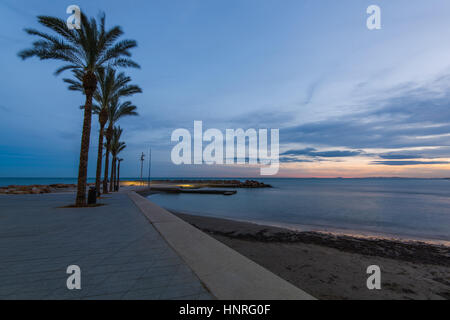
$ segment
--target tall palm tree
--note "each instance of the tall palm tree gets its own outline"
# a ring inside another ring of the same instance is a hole
[[[124,31],[118,26],[105,30],[105,15],[100,15],[98,23],[95,18],[88,19],[82,12],[80,29],[69,30],[65,21],[56,17],[44,16],[38,16],[38,23],[51,30],[51,35],[34,29],[25,29],[27,34],[41,38],[34,42],[31,48],[21,51],[18,55],[24,60],[34,56],[44,60],[59,60],[66,63],[55,71],[56,76],[66,70],[80,70],[82,74],[82,84],[85,100],[83,127],[81,143],[76,206],[86,206],[86,190],[88,155],[90,140],[92,105],[92,99],[97,87],[97,81],[96,72],[107,64],[118,67],[140,67],[128,57],[132,56],[129,50],[138,46],[135,40],[127,40],[117,41]]]
[[[117,191],[119,191],[120,185],[120,168],[121,162],[125,159],[119,158],[121,159],[117,159],[118,165],[117,171],[116,186]]]
[[[124,142],[120,141],[123,130],[120,126],[114,128],[113,136],[111,141],[110,150],[112,157],[111,179],[110,191],[113,191],[113,189],[116,184],[116,180],[117,176],[116,177],[117,158],[118,154],[124,149],[126,148],[126,144]]]
[[[105,165],[103,185],[103,193],[107,192],[108,188],[108,181],[109,159],[109,153],[111,149],[111,143],[113,136],[114,131],[114,127],[118,120],[126,116],[135,116],[139,114],[136,111],[137,107],[133,105],[130,101],[128,101],[121,103],[118,97],[114,97],[111,102],[108,109],[108,119],[109,123],[106,132],[106,142],[105,146],[106,150],[105,161]],[[113,181],[110,181],[110,192],[113,188]]]
[[[98,114],[99,126],[100,124],[96,174],[96,188],[98,197],[101,193],[100,190],[101,178],[103,143],[105,131],[104,128],[108,120],[108,108],[113,99],[128,96],[143,92],[139,86],[130,84],[131,78],[122,73],[117,74],[116,70],[109,65],[106,69],[100,68],[97,72],[97,77],[99,84],[98,88],[94,94],[94,98],[98,105],[93,105],[93,113]],[[69,84],[69,90],[82,91],[82,75],[80,71],[75,71],[74,74],[75,79],[64,79],[65,82]],[[103,191],[107,194],[107,189]]]

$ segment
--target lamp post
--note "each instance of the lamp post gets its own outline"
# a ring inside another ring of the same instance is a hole
[[[150,191],[151,188],[151,167],[152,151],[150,147],[149,154],[149,165],[148,182],[148,187]]]
[[[142,151],[141,159],[140,157],[141,165],[141,173],[140,177],[141,185],[143,185],[143,165],[145,157],[144,153]]]

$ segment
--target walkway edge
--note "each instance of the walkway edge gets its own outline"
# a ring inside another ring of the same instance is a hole
[[[230,248],[145,198],[134,192],[127,193],[130,198],[164,238],[189,266],[213,295],[220,300],[315,300],[315,298],[259,265]]]

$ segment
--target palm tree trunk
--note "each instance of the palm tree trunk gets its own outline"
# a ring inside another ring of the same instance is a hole
[[[96,175],[96,185],[97,195],[100,196],[101,192],[100,190],[101,178],[102,161],[103,147],[104,127],[105,126],[101,126],[100,129],[99,137],[98,154],[97,162]]]
[[[111,167],[111,171],[110,186],[110,192],[113,192],[114,179],[115,165],[115,157],[113,156]]]
[[[98,153],[97,161],[96,176],[96,186],[97,196],[100,196],[101,194],[100,186],[101,182],[102,156],[104,145],[103,146],[104,135],[104,129],[106,124],[108,120],[108,113],[106,108],[102,108],[99,114],[98,118],[100,126],[99,138]]]
[[[116,159],[115,167],[114,178],[114,191],[117,191],[117,175],[118,163],[118,159]]]
[[[121,161],[118,162],[117,178],[117,191],[119,191],[120,187],[120,167]]]
[[[109,150],[108,146],[106,146],[105,163],[104,175],[103,186],[103,193],[106,194],[108,193],[108,183],[109,165]]]
[[[110,124],[106,132],[106,136],[107,142],[106,146],[105,165],[104,175],[103,186],[103,193],[106,194],[108,193],[108,183],[109,163],[109,157],[110,151],[109,153],[112,135],[112,129],[111,124]]]
[[[76,206],[81,207],[86,206],[86,198],[87,176],[88,158],[90,139],[91,126],[92,114],[92,100],[97,84],[97,80],[93,72],[87,72],[83,78],[83,85],[85,92],[86,97],[86,101],[84,109],[84,116],[82,136],[81,142],[80,159],[79,165],[78,180],[76,200]]]
[[[117,157],[114,164],[114,185],[113,190],[116,191],[116,190],[115,186],[116,188],[117,174]]]

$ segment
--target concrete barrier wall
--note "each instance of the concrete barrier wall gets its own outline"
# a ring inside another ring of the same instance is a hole
[[[235,251],[145,198],[131,191],[128,195],[147,218],[155,227],[165,239],[197,275],[210,292],[217,298],[223,300],[315,300],[312,296]]]

